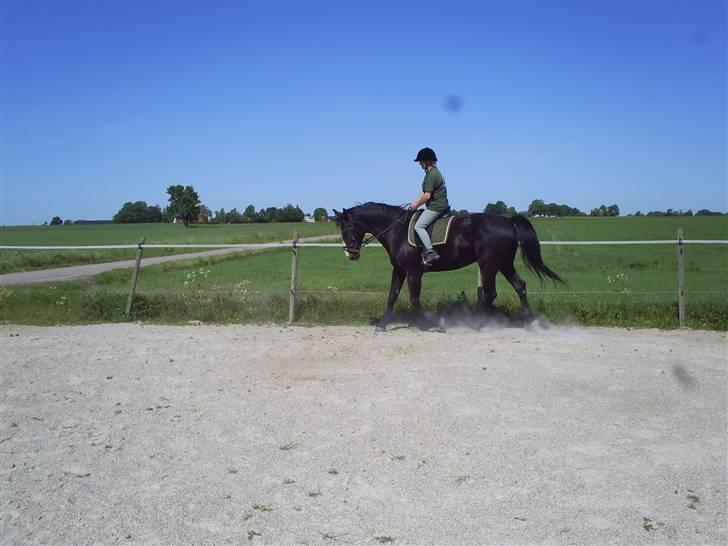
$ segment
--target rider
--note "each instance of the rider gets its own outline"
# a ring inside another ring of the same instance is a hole
[[[435,152],[428,146],[419,151],[414,161],[419,163],[425,172],[425,176],[422,185],[422,193],[410,205],[413,211],[417,209],[422,205],[426,203],[426,210],[424,210],[414,226],[425,248],[423,255],[423,262],[429,264],[441,258],[433,248],[427,229],[438,217],[449,210],[449,206],[444,178],[436,166],[437,158]]]

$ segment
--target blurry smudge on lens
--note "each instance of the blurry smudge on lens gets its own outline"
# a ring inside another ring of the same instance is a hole
[[[707,33],[702,30],[696,30],[693,34],[692,38],[693,42],[696,46],[702,46],[706,44],[707,40]]]
[[[451,94],[446,97],[445,102],[445,109],[450,112],[456,112],[462,109],[463,105],[463,100],[459,95]]]

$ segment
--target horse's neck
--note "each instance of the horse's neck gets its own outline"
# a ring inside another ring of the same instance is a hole
[[[362,226],[363,226],[371,233],[375,235],[391,226],[396,220],[396,219],[385,210],[379,209],[377,210],[364,208],[359,212],[361,212],[359,220]]]

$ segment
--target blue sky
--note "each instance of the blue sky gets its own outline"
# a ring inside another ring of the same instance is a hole
[[[126,200],[166,206],[168,185],[193,185],[210,209],[299,205],[307,213],[320,206],[332,210],[371,200],[399,204],[415,199],[423,174],[413,159],[418,149],[428,145],[437,151],[453,208],[476,211],[499,199],[523,211],[535,197],[588,210],[616,202],[623,213],[669,208],[727,210],[726,1],[564,2],[12,2],[1,2],[1,155],[0,223],[7,225],[41,223],[56,215],[72,219],[109,219]]]

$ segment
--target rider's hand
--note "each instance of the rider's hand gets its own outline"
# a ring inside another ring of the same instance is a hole
[[[414,202],[410,204],[409,207],[412,210],[416,210],[418,208],[418,204],[415,202]]]

